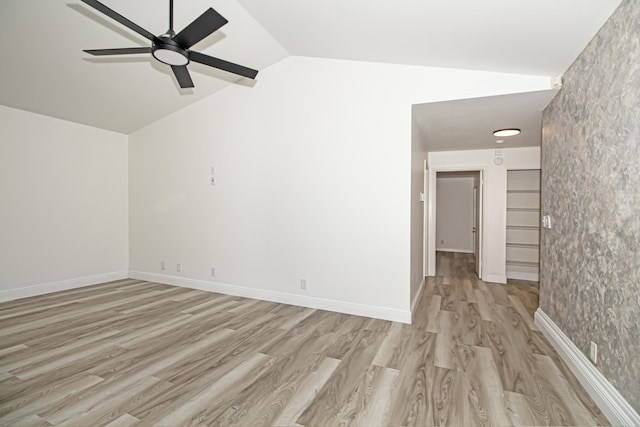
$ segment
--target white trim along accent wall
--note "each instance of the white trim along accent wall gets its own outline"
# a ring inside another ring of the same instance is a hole
[[[619,392],[564,333],[542,309],[538,308],[534,316],[534,321],[585,389],[612,425],[617,426],[640,426],[640,416]]]

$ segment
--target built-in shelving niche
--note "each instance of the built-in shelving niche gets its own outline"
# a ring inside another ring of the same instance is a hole
[[[507,278],[538,281],[539,276],[540,204],[540,170],[515,170],[507,172],[507,215],[506,272]]]

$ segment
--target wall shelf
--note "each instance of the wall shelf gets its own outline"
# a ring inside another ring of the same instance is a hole
[[[508,207],[507,209],[508,213],[509,211],[518,212],[538,212],[541,210],[538,208],[528,208],[512,207]]]
[[[538,226],[534,226],[514,225],[508,225],[506,228],[509,230],[538,230],[541,228]]]
[[[534,262],[516,261],[507,261],[507,266],[512,266],[527,267],[538,268],[538,262]]]
[[[530,249],[537,249],[539,248],[539,244],[519,243],[511,243],[509,242],[505,245],[508,247],[512,247]]]

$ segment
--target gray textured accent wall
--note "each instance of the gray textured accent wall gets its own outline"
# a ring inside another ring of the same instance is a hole
[[[554,222],[552,230],[543,230],[541,238],[541,270],[540,307],[585,354],[589,354],[590,340],[599,344],[598,368],[636,410],[640,412],[640,3],[636,0],[625,0],[564,76],[564,87],[545,110],[543,118],[542,162],[542,213],[552,215]]]

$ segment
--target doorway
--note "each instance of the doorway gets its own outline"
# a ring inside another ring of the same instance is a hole
[[[483,202],[482,171],[440,171],[436,172],[435,196],[435,241],[434,262],[435,260],[435,252],[450,252],[464,254],[471,254],[473,259],[473,268],[478,276],[482,278],[482,208]]]

